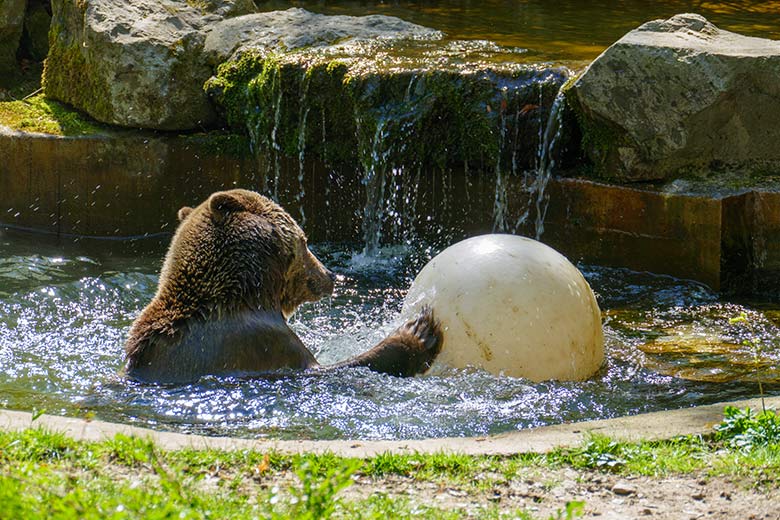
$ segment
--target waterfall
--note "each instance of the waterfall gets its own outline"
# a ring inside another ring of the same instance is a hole
[[[366,199],[363,211],[363,221],[364,255],[369,257],[377,254],[382,246],[384,223],[391,224],[385,231],[390,231],[393,240],[407,238],[417,218],[418,191],[422,166],[415,162],[415,157],[409,157],[409,143],[417,136],[421,114],[419,103],[425,89],[423,77],[412,74],[406,86],[402,99],[395,102],[389,102],[370,113],[360,113],[356,109],[355,116],[359,153],[363,170],[362,183],[365,188]],[[366,120],[376,123],[374,133],[367,132]]]
[[[273,187],[273,199],[279,203],[279,187],[281,176],[281,155],[282,151],[278,139],[278,133],[280,125],[282,110],[282,89],[280,84],[275,84],[274,88],[276,93],[275,99],[273,105],[274,117],[274,121],[270,136],[271,142],[271,147],[273,158],[274,178]],[[276,73],[273,81],[277,83],[281,81],[280,75]]]
[[[481,229],[492,224],[494,231],[511,232],[520,229],[538,237],[544,232],[544,216],[547,210],[546,185],[556,166],[564,95],[553,95],[569,74],[566,69],[518,65],[506,70],[414,69],[387,74],[383,71],[347,75],[346,68],[328,62],[281,64],[270,59],[242,91],[246,105],[238,120],[249,132],[251,148],[265,167],[262,190],[278,202],[290,206],[302,226],[312,226],[312,232],[350,234],[357,229],[349,221],[361,220],[364,256],[376,256],[384,245],[414,241],[423,227],[425,237]],[[327,209],[314,223],[307,213],[314,207]],[[436,227],[452,220],[450,228]],[[336,220],[331,212],[341,212]]]
[[[557,93],[550,110],[543,136],[540,140],[538,155],[538,165],[534,184],[536,217],[535,222],[535,237],[538,241],[544,231],[544,221],[549,203],[549,199],[545,194],[546,187],[552,174],[556,167],[556,161],[558,157],[558,146],[561,134],[564,102],[564,94],[561,87]]]
[[[304,175],[305,171],[306,124],[310,108],[307,103],[307,97],[310,80],[306,70],[304,70],[301,77],[299,99],[300,99],[297,146],[298,150],[298,166],[299,164],[298,179],[299,188],[296,197],[296,202],[298,206],[301,218],[299,223],[302,228],[305,228],[306,221],[306,217],[303,204],[305,195]]]
[[[506,126],[505,110],[503,109],[507,104],[507,89],[505,86],[501,91],[501,101],[499,107],[499,136],[498,153],[496,154],[495,175],[496,179],[493,212],[493,231],[506,231],[507,226],[508,192],[507,175],[502,175],[502,161],[504,152],[506,145]]]
[[[546,119],[540,119],[535,168],[526,174],[525,189],[528,197],[526,210],[518,217],[513,232],[517,233],[520,227],[527,222],[532,210],[534,210],[534,237],[539,241],[544,231],[544,221],[549,203],[545,191],[550,178],[556,168],[559,151],[558,147],[562,128],[562,119],[565,106],[563,88],[564,83],[560,86],[552,103]],[[540,108],[543,101],[543,91],[540,85],[539,100]]]
[[[379,250],[382,234],[382,227],[384,216],[386,173],[386,165],[390,149],[386,142],[388,134],[387,129],[388,118],[380,118],[377,122],[376,128],[370,143],[368,143],[368,153],[363,153],[363,176],[362,183],[365,187],[366,201],[363,212],[364,255],[369,256],[375,256]],[[362,117],[356,115],[358,133],[360,133]]]

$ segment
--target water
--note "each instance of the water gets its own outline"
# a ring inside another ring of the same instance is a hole
[[[516,158],[516,149],[512,150],[509,172],[503,173],[501,157],[504,153],[499,153],[495,168],[495,195],[493,209],[493,232],[511,232],[517,234],[525,228],[533,212],[533,235],[539,241],[544,231],[544,221],[549,201],[546,191],[547,184],[555,172],[560,151],[559,146],[563,127],[562,120],[566,105],[562,83],[559,88],[547,113],[547,118],[539,118],[537,144],[536,163],[534,167],[523,172],[523,180],[518,189],[521,194],[522,207],[516,212],[520,214],[511,228],[508,221],[511,209],[507,196],[513,188],[510,184],[509,179],[518,175],[518,168]],[[505,145],[507,129],[506,120],[502,113],[499,128],[499,150],[503,152]],[[544,82],[539,82],[539,105],[532,105],[535,109],[544,107],[543,88]],[[519,105],[514,116],[515,121],[514,128],[518,128],[516,122],[526,108]],[[552,83],[548,78],[546,83]]]
[[[627,32],[647,21],[660,18],[667,18],[679,13],[692,12],[700,14],[723,29],[763,38],[780,39],[779,9],[776,2],[759,2],[744,0],[721,2],[666,0],[651,2],[640,0],[601,0],[586,2],[575,0],[561,0],[553,2],[546,0],[431,0],[422,2],[414,0],[342,0],[325,2],[321,0],[301,0],[291,1],[269,0],[262,3],[262,10],[285,9],[294,6],[321,13],[354,15],[381,14],[396,16],[415,23],[443,31],[449,40],[489,40],[506,47],[523,49],[529,61],[590,61]]]
[[[583,383],[531,383],[526,380],[494,376],[478,370],[457,370],[404,380],[357,369],[316,376],[289,372],[272,378],[251,380],[206,378],[193,385],[170,387],[129,383],[115,376],[121,365],[124,338],[133,318],[154,294],[164,244],[51,242],[39,236],[0,235],[0,407],[75,416],[86,416],[166,430],[247,437],[397,439],[491,434],[543,425],[683,407],[757,395],[757,375],[769,393],[780,394],[780,355],[778,351],[778,307],[755,307],[723,300],[696,283],[622,270],[585,266],[583,271],[597,293],[604,315],[608,357],[605,367],[594,379]],[[341,277],[333,299],[304,306],[291,321],[292,326],[322,362],[335,362],[376,343],[394,327],[408,284],[436,249],[381,248],[373,258],[358,253],[360,246],[321,244],[314,250]],[[749,324],[729,322],[744,311],[751,318]],[[757,361],[752,353],[754,343],[763,350]]]
[[[387,139],[388,135],[386,126],[389,119],[381,118],[377,122],[373,138],[361,148],[368,150],[362,154],[364,158],[362,162],[364,171],[362,183],[365,187],[366,197],[363,214],[364,253],[368,255],[377,255],[380,246],[382,235],[382,226],[385,215],[384,209],[385,203],[386,176],[387,162],[391,149],[382,150],[388,146]],[[362,118],[356,114],[357,130],[360,134]]]
[[[535,218],[535,238],[539,240],[544,231],[544,221],[546,214],[549,200],[546,196],[545,192],[548,182],[555,170],[558,157],[558,147],[561,136],[563,115],[565,103],[565,97],[562,86],[556,95],[551,107],[547,122],[544,126],[540,125],[538,161],[530,192],[535,196],[534,207],[536,211]],[[519,220],[515,228],[516,229],[523,223]]]

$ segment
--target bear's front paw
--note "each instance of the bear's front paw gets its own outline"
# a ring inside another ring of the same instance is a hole
[[[419,372],[429,369],[436,356],[440,353],[443,343],[443,336],[440,323],[435,317],[431,307],[425,306],[418,317],[409,321],[397,330],[400,335],[404,336],[405,342],[410,349],[409,354],[414,357],[425,366]]]
[[[413,376],[429,369],[434,360],[441,350],[443,339],[440,323],[435,319],[432,309],[426,307],[418,317],[409,321],[397,329],[381,342],[367,352],[327,368],[356,367],[360,366],[367,367],[377,372],[404,377]]]

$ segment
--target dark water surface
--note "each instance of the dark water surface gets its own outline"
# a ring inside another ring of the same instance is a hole
[[[577,0],[471,0],[423,1],[401,0],[394,1],[346,0],[329,1],[319,0],[287,1],[271,0],[261,3],[263,10],[285,9],[294,6],[321,13],[355,15],[378,14],[393,15],[415,23],[443,31],[448,39],[489,40],[504,46],[526,49],[529,59],[536,61],[590,61],[627,32],[647,21],[688,12],[700,14],[721,28],[747,35],[780,40],[780,1],[687,2],[672,0],[650,2],[643,0],[600,0],[585,2]]]
[[[697,283],[609,268],[582,267],[604,310],[608,358],[602,373],[588,383],[533,383],[524,380],[495,376],[476,370],[451,370],[419,378],[399,379],[360,369],[315,376],[292,372],[270,379],[247,380],[206,378],[194,385],[171,387],[126,383],[115,376],[121,365],[124,338],[133,318],[154,294],[164,244],[138,243],[52,241],[40,236],[0,234],[0,407],[103,419],[174,431],[253,437],[396,439],[490,434],[542,425],[683,407],[757,395],[757,375],[770,393],[779,393],[780,359],[778,349],[777,307],[756,308],[722,300]],[[304,306],[292,320],[292,326],[322,362],[333,362],[369,347],[394,327],[409,281],[431,256],[431,250],[413,251],[405,247],[385,248],[378,259],[366,259],[346,246],[323,244],[314,248],[321,258],[343,277],[332,300]],[[730,323],[730,319],[745,312],[750,322]],[[756,359],[754,344],[763,351]]]

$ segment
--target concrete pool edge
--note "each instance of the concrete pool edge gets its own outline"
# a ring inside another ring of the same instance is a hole
[[[656,412],[616,418],[548,426],[482,437],[440,438],[395,441],[353,440],[286,440],[215,437],[159,431],[123,424],[61,416],[42,415],[36,419],[28,412],[0,410],[0,429],[14,431],[30,428],[40,428],[62,433],[77,440],[90,441],[102,441],[119,434],[151,439],[158,447],[168,450],[187,449],[202,449],[276,451],[286,454],[309,453],[330,453],[341,456],[362,458],[384,453],[422,453],[449,452],[473,455],[507,455],[532,452],[546,452],[558,447],[577,447],[589,434],[602,434],[622,441],[659,440],[678,436],[712,433],[714,425],[722,421],[724,407],[729,405],[744,408],[761,409],[761,399],[749,399],[661,412]],[[767,408],[780,409],[780,397],[766,397],[765,401]]]

